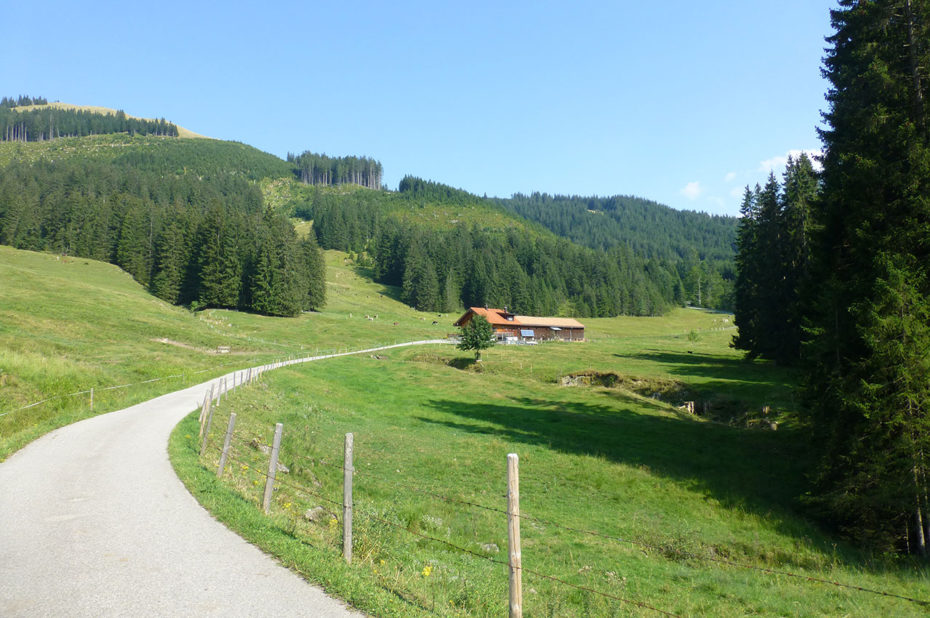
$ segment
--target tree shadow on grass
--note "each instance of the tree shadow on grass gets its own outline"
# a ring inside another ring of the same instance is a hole
[[[727,356],[698,353],[687,353],[671,352],[667,350],[648,349],[642,352],[634,354],[614,354],[615,358],[643,360],[660,364],[670,373],[674,375],[691,376],[778,386],[790,386],[791,370],[764,361],[751,361]]]
[[[709,494],[727,508],[733,508],[767,517],[787,535],[809,534],[811,530],[802,532],[779,516],[794,512],[791,504],[804,491],[803,468],[806,456],[798,441],[786,435],[763,431],[749,431],[718,424],[705,423],[638,411],[615,400],[604,404],[531,398],[512,398],[506,403],[480,403],[446,400],[430,400],[427,405],[452,418],[445,420],[419,417],[422,422],[441,425],[460,431],[493,435],[512,443],[533,445],[568,454],[589,455],[636,467],[646,467],[654,473],[673,479],[698,492]]]

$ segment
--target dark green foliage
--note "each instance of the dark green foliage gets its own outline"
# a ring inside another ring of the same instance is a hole
[[[150,120],[130,118],[121,110],[113,114],[104,114],[92,111],[65,109],[50,107],[20,111],[14,106],[0,105],[0,141],[42,141],[65,137],[76,137],[116,133],[128,133],[132,135],[178,136],[178,127],[162,119]]]
[[[494,345],[493,330],[489,322],[482,316],[476,315],[461,329],[461,339],[457,347],[461,350],[465,351],[474,350],[476,362],[480,361],[481,351],[489,348]]]
[[[306,151],[299,155],[287,154],[287,161],[293,164],[295,174],[304,184],[323,185],[355,184],[372,189],[381,189],[382,167],[381,163],[368,157],[331,157]]]
[[[235,308],[239,306],[242,289],[242,254],[235,222],[228,219],[221,205],[215,202],[210,205],[199,226],[196,244],[197,301],[200,306]],[[256,297],[261,299],[264,290],[260,290]]]
[[[304,309],[320,308],[325,300],[324,264],[321,253],[314,240],[298,241],[291,224],[282,214],[265,213],[257,185],[246,178],[267,164],[259,152],[237,144],[224,147],[221,142],[177,140],[191,148],[154,149],[143,156],[122,155],[109,162],[83,158],[34,163],[14,162],[0,170],[0,242],[24,249],[42,250],[109,261],[118,264],[159,297],[173,303],[252,310],[277,315],[295,315]],[[256,170],[246,172],[250,161],[257,161]]]
[[[192,246],[191,218],[185,210],[178,208],[173,208],[166,217],[167,221],[156,238],[152,281],[150,286],[152,293],[166,301],[175,304],[181,302],[181,293],[185,275],[190,258]]]
[[[515,194],[511,199],[493,200],[502,207],[542,225],[556,234],[591,248],[605,250],[615,247],[627,247],[638,257],[677,265],[686,301],[697,305],[722,309],[731,309],[735,228],[737,218],[676,210],[648,200],[631,196],[595,197],[565,196],[534,193],[530,195]]]
[[[814,479],[818,488],[815,501],[843,531],[883,549],[895,548],[926,552],[928,495],[927,456],[930,452],[930,218],[930,104],[927,99],[930,52],[930,4],[927,0],[840,1],[840,8],[832,13],[834,29],[823,73],[832,82],[822,138],[825,146],[822,199],[815,202],[811,276],[816,285],[811,287],[808,305],[811,343],[805,347],[808,398],[818,446],[823,456]]]
[[[325,260],[313,234],[300,242],[301,261],[303,261],[302,304],[303,310],[319,310],[325,305],[326,297],[325,266]]]
[[[402,285],[404,302],[418,310],[425,311],[439,310],[442,306],[437,275],[432,262],[420,243],[416,243],[411,248],[407,255]]]
[[[816,176],[809,158],[804,153],[797,159],[789,158],[784,177],[783,191],[772,173],[763,188],[756,186],[755,191],[745,190],[737,238],[737,273],[735,289],[735,321],[739,330],[733,341],[734,347],[745,350],[750,358],[761,356],[785,364],[795,364],[799,361],[802,337],[801,326],[802,306],[801,293],[808,283],[809,269],[810,205],[816,197],[818,188]]]
[[[433,200],[448,204],[467,204],[475,202],[477,197],[461,189],[456,189],[444,184],[419,178],[414,176],[407,175],[399,182],[398,191],[410,198]]]
[[[0,99],[0,108],[14,108],[18,106],[43,105],[47,105],[48,101],[43,97],[31,97],[27,95],[21,95],[17,97],[7,97],[5,96]]]
[[[419,308],[435,311],[452,311],[464,306],[507,306],[519,312],[548,315],[609,316],[621,314],[654,315],[686,302],[689,289],[694,288],[694,301],[713,306],[730,306],[732,267],[717,269],[692,247],[681,260],[644,259],[624,244],[605,250],[584,248],[514,218],[500,204],[436,183],[408,176],[402,181],[400,194],[360,191],[345,194],[315,190],[293,206],[295,215],[312,221],[321,247],[367,253],[378,281],[404,287],[405,299]],[[455,221],[453,227],[435,227],[415,215],[429,205],[478,207],[512,227],[503,229]],[[410,261],[411,246],[418,245],[413,265]]]
[[[422,310],[442,311],[463,306],[506,306],[519,313],[548,315],[609,316],[621,314],[655,315],[665,311],[671,301],[645,273],[643,263],[621,249],[609,254],[581,247],[567,241],[549,236],[532,236],[513,230],[505,234],[476,228],[456,228],[447,231],[416,228],[386,218],[370,248],[377,278],[382,282],[403,287],[405,301]],[[665,280],[675,280],[674,272],[665,270]]]

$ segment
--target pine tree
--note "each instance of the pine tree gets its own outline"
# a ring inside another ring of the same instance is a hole
[[[323,254],[316,242],[315,237],[311,235],[302,241],[301,246],[302,258],[304,262],[304,271],[305,281],[303,305],[304,310],[319,310],[325,305],[326,297],[325,262]]]
[[[818,194],[818,180],[810,158],[803,152],[797,159],[789,157],[784,175],[782,204],[782,241],[783,295],[785,306],[782,316],[784,323],[782,334],[777,348],[776,359],[783,364],[796,364],[800,359],[802,336],[802,297],[809,283],[811,219],[811,207]]]
[[[170,303],[179,303],[186,268],[190,258],[190,249],[186,223],[182,212],[176,212],[173,219],[166,224],[159,234],[156,241],[151,289],[152,293]]]
[[[204,306],[234,308],[238,307],[242,283],[242,264],[239,253],[238,239],[232,226],[226,219],[227,215],[219,204],[214,203],[208,211],[201,225],[198,236],[199,252],[197,262],[197,301]]]
[[[822,456],[815,478],[818,490],[817,502],[842,529],[883,548],[926,547],[928,498],[927,455],[930,451],[928,373],[930,347],[930,137],[925,78],[930,72],[930,0],[840,0],[840,8],[832,12],[834,32],[823,72],[831,83],[825,117],[822,195],[813,211],[817,228],[812,255],[812,279],[817,282],[808,298],[811,341],[803,351],[808,360],[806,390]]]
[[[757,184],[755,193],[746,187],[740,209],[741,217],[737,232],[737,254],[735,259],[737,271],[734,293],[735,301],[734,322],[738,329],[732,343],[735,348],[745,350],[750,358],[758,355],[761,319],[759,314],[761,309],[758,286],[760,278],[758,271],[759,259],[758,226],[758,195],[761,191]]]
[[[439,287],[436,271],[429,256],[419,243],[412,246],[407,256],[406,267],[403,282],[403,298],[406,303],[421,311],[432,311],[441,309],[439,302]]]

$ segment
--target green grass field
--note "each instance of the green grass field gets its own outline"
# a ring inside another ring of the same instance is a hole
[[[331,351],[365,345],[371,340],[386,342],[443,336],[450,328],[447,319],[441,328],[430,320],[388,298],[397,292],[358,279],[340,255],[328,255],[331,305],[323,312],[284,320],[221,310],[207,310],[195,314],[155,299],[118,267],[91,260],[24,251],[0,246],[0,460],[45,432],[88,416],[121,408],[241,368],[272,360],[306,354],[310,350]],[[381,312],[377,320],[367,320],[361,308],[363,304]],[[218,346],[229,346],[230,354],[216,354]],[[90,409],[90,389],[94,387],[94,410]],[[349,291],[344,280],[358,281]]]
[[[678,615],[924,615],[928,609],[912,602],[804,579],[811,577],[922,599],[930,598],[927,570],[915,562],[865,554],[839,541],[807,519],[797,499],[805,489],[803,470],[810,459],[797,424],[796,375],[764,363],[745,363],[729,346],[731,316],[684,308],[664,317],[586,320],[588,342],[492,348],[479,366],[450,345],[428,345],[339,358],[280,369],[229,395],[217,408],[207,452],[200,458],[196,413],[177,426],[169,447],[175,467],[192,492],[215,516],[307,577],[373,615],[502,615],[507,602],[506,454],[520,455],[525,615],[565,616],[654,614],[647,606]],[[324,311],[286,320],[217,310],[194,313],[159,302],[113,265],[0,248],[0,454],[0,458],[55,427],[241,368],[278,359],[446,336],[456,315],[419,314],[396,301],[397,291],[366,280],[340,252],[327,252],[329,303]],[[355,556],[352,566],[341,560],[342,442],[347,431],[355,435]],[[284,423],[282,461],[290,470],[280,474],[270,517],[259,508],[267,456],[259,447],[270,444],[275,422]],[[221,482],[215,478],[217,450],[230,411],[239,415],[233,457]],[[701,415],[694,418],[679,407],[694,400]],[[86,395],[68,394],[97,388],[93,413]],[[314,522],[303,515],[318,506]]]
[[[796,499],[805,489],[803,470],[809,459],[796,424],[795,376],[766,363],[746,363],[729,346],[729,316],[687,308],[665,317],[586,320],[589,342],[493,348],[479,367],[450,345],[409,348],[293,366],[264,375],[261,383],[234,393],[218,407],[207,453],[198,459],[197,421],[193,416],[173,435],[172,452],[181,476],[218,517],[313,580],[372,614],[503,615],[507,610],[505,485],[506,455],[515,451],[521,460],[521,501],[524,569],[524,604],[527,615],[580,616],[656,612],[639,604],[678,615],[923,615],[927,608],[907,601],[806,580],[810,577],[918,598],[930,598],[927,572],[910,563],[866,555],[834,539],[804,517]],[[355,556],[351,568],[341,560],[342,443],[348,431],[355,439]],[[268,457],[258,447],[270,445],[276,421],[284,424],[282,460],[290,471],[281,475],[270,518],[258,514]],[[233,458],[221,483],[213,475],[230,411],[238,414]],[[709,403],[708,417],[694,418],[678,408],[685,399]],[[579,373],[603,377],[593,385],[570,385]],[[316,522],[303,516],[318,507]]]

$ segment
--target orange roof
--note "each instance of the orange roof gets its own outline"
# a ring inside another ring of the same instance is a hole
[[[492,325],[520,325],[513,314],[507,314],[501,309],[477,307],[470,307],[468,311],[454,324],[459,325],[470,312],[483,317]],[[511,315],[515,319],[509,320],[504,316]]]
[[[583,324],[572,318],[525,316],[508,313],[501,309],[477,307],[470,307],[466,313],[455,323],[456,327],[460,325],[469,312],[482,316],[493,326],[528,326],[569,328],[584,328]],[[513,319],[507,319],[508,315]]]

